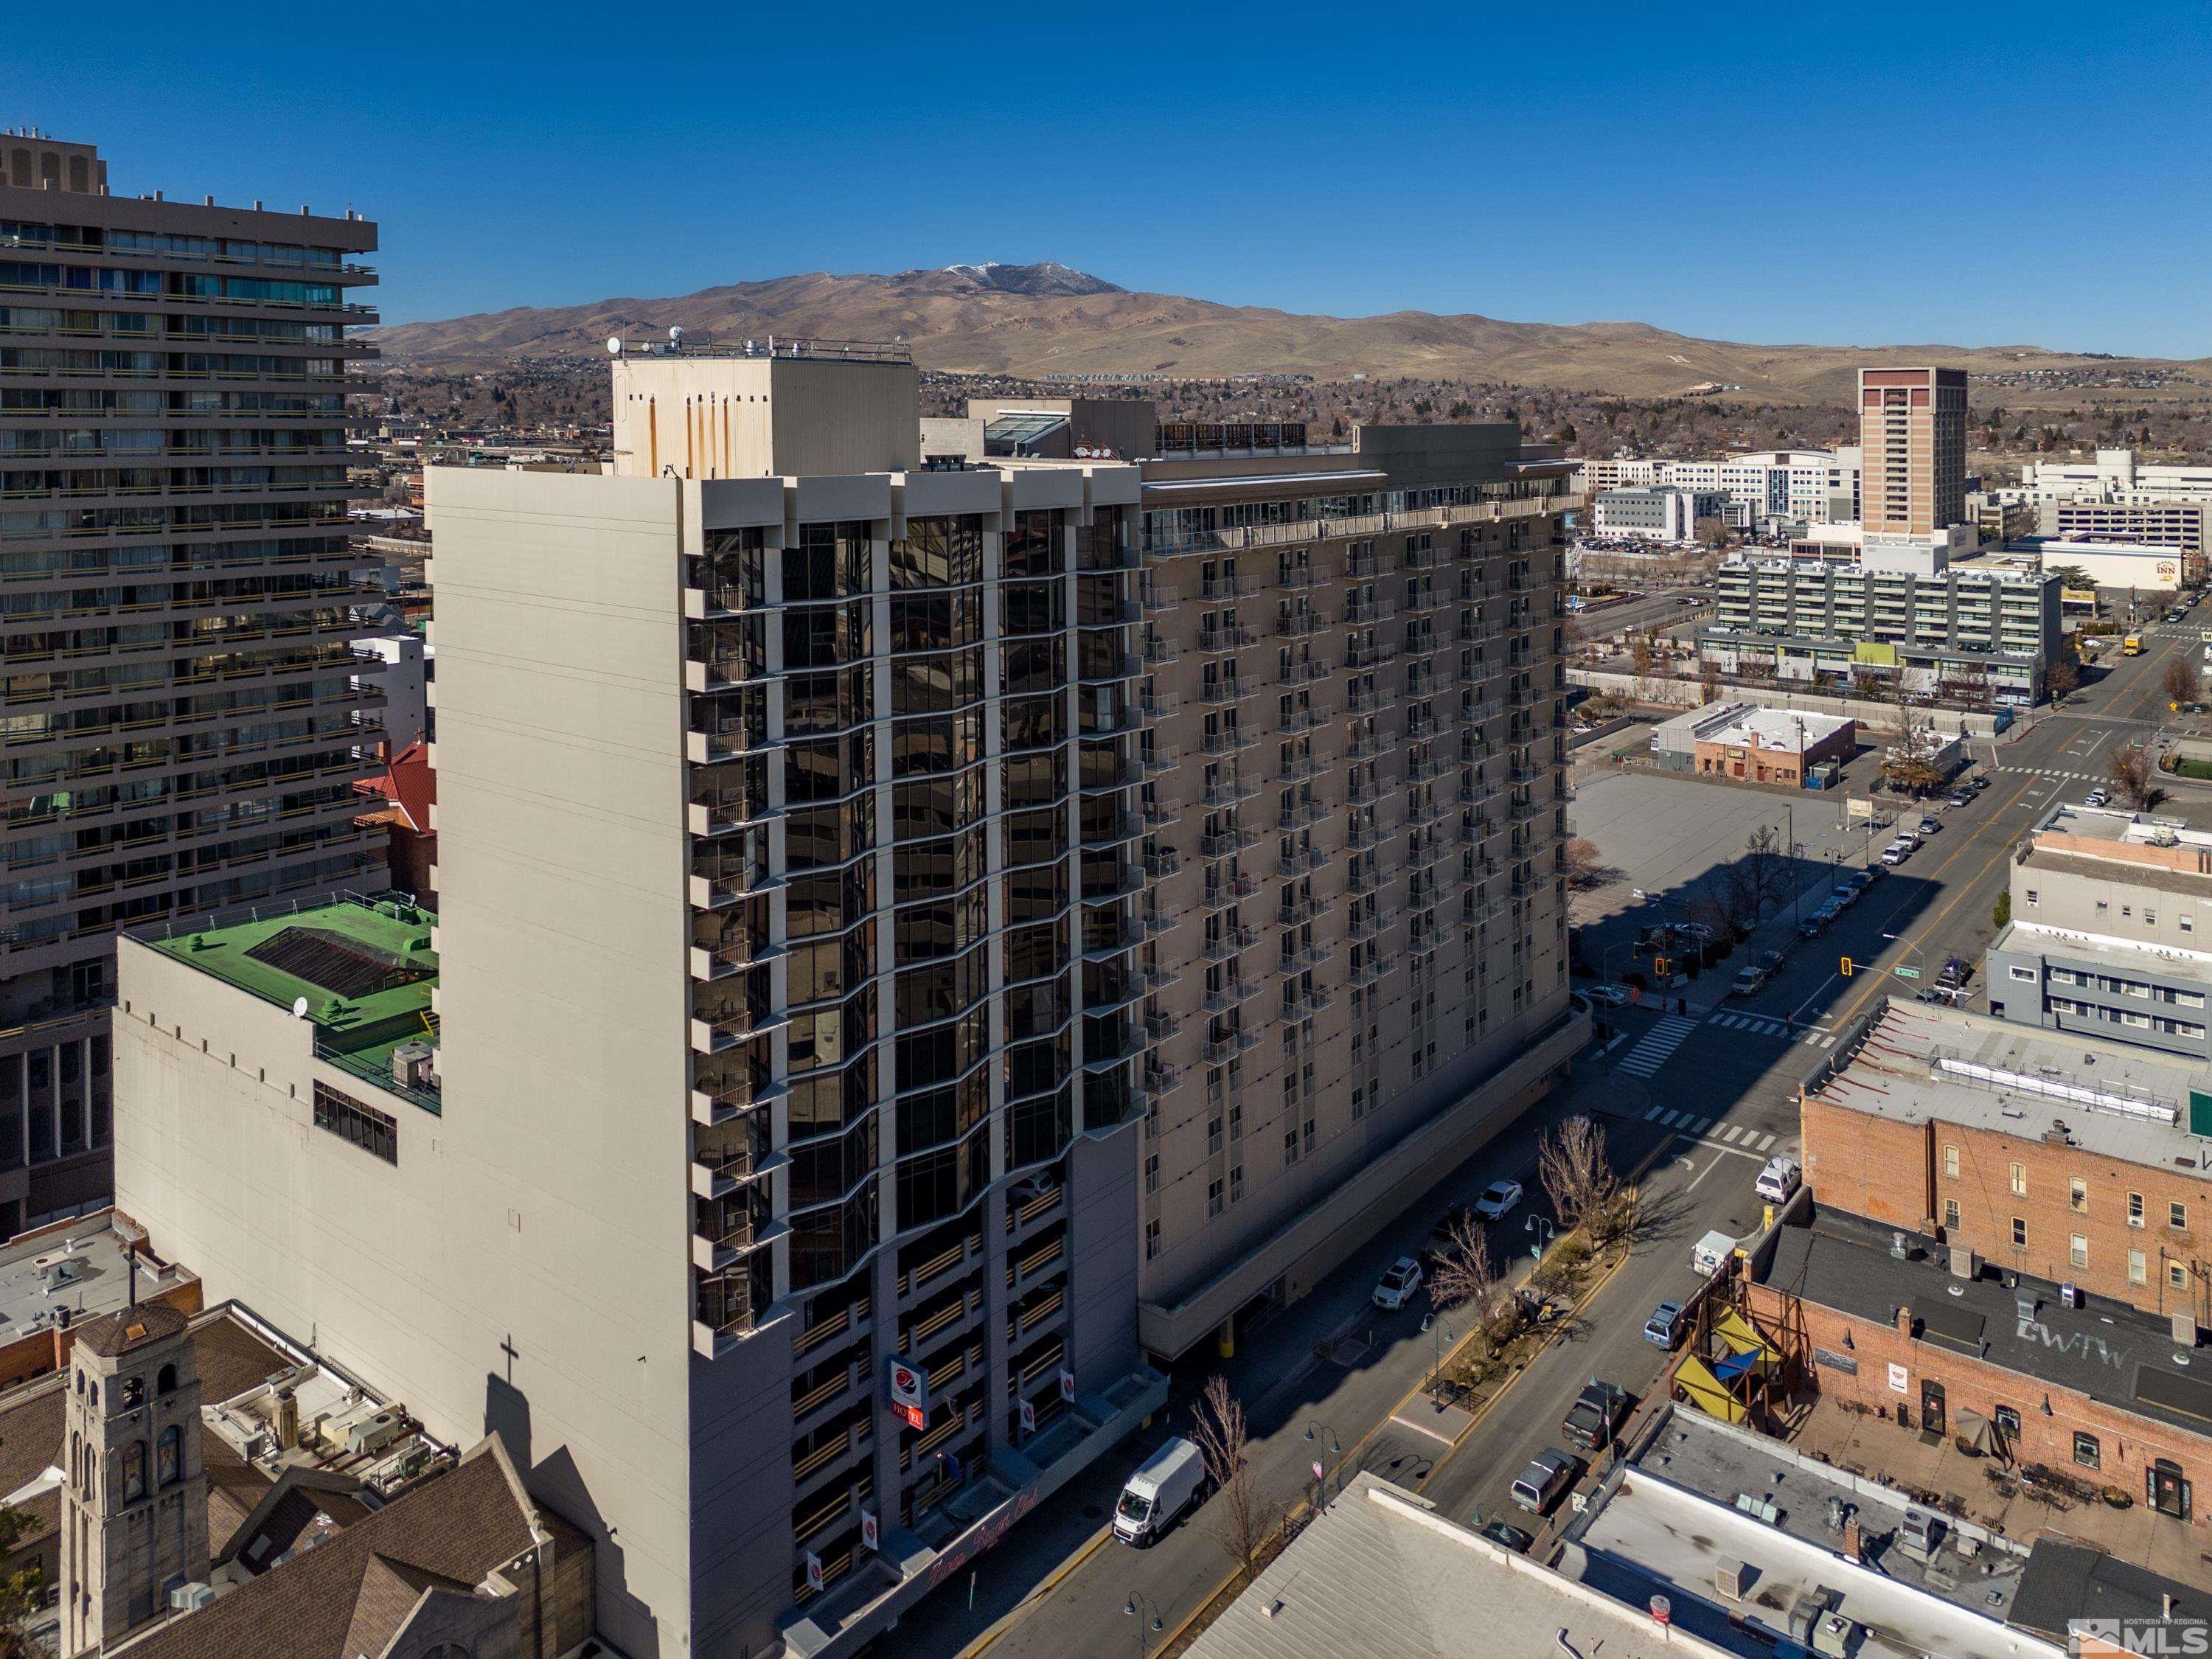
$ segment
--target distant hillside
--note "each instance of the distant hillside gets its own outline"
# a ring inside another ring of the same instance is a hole
[[[1358,319],[1308,315],[1125,289],[1064,265],[988,264],[884,275],[813,273],[723,286],[667,299],[618,298],[565,307],[526,308],[374,330],[386,362],[445,369],[485,368],[510,360],[597,354],[611,333],[654,334],[679,325],[695,339],[779,336],[907,340],[927,368],[1036,377],[1072,373],[1216,377],[1255,373],[1304,374],[1335,380],[1358,374],[1498,382],[1660,398],[1721,382],[1764,399],[1849,403],[1856,367],[1871,357],[1957,366],[1983,372],[2070,371],[2212,381],[2212,363],[2118,359],[2021,347],[1753,345],[1693,338],[1632,321],[1553,325],[1408,311]]]

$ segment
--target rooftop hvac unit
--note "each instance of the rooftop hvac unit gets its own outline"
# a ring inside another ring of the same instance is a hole
[[[1757,1569],[1733,1558],[1723,1558],[1717,1565],[1716,1583],[1719,1595],[1731,1601],[1742,1601],[1757,1576]]]
[[[1942,1520],[1929,1512],[1914,1508],[1907,1508],[1897,1537],[1899,1547],[1924,1561],[1934,1556],[1943,1527]]]
[[[1822,1615],[1814,1626],[1812,1648],[1816,1654],[1828,1656],[1830,1659],[1844,1659],[1855,1650],[1857,1627],[1849,1617],[1832,1612]]]
[[[210,1605],[216,1598],[216,1593],[212,1584],[201,1581],[191,1581],[176,1586],[169,1591],[168,1604],[172,1611],[197,1612]]]
[[[402,1087],[414,1088],[424,1086],[429,1079],[434,1050],[428,1042],[411,1041],[396,1045],[391,1054],[393,1081]]]
[[[398,1437],[404,1427],[404,1414],[397,1409],[386,1409],[349,1425],[346,1432],[346,1446],[349,1453],[374,1452],[382,1449]]]

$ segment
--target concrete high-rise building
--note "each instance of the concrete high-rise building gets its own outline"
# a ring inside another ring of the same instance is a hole
[[[751,351],[627,354],[614,368],[614,475],[433,468],[440,915],[352,902],[149,933],[124,945],[118,1205],[204,1278],[405,1400],[437,1433],[500,1432],[538,1492],[594,1534],[601,1629],[627,1650],[720,1658],[850,1654],[1164,1401],[1158,1369],[1268,1301],[1293,1298],[1555,1083],[1582,1039],[1565,985],[1559,586],[1567,463],[1524,453],[1513,427],[1365,428],[1351,447],[1308,447],[1300,430],[1160,425],[1152,460],[976,455],[992,420],[921,443],[916,374],[903,349],[779,343]],[[404,1285],[404,1315],[363,1285]]]
[[[1965,520],[1965,476],[1967,384],[1966,371],[1931,368],[1863,368],[1859,373],[1862,462],[1861,521],[1868,536],[1927,537]]]
[[[1181,1356],[1259,1303],[1296,1297],[1446,1170],[1544,1093],[1572,1053],[1559,845],[1565,835],[1561,533],[1571,463],[1525,453],[1513,425],[1362,427],[1351,446],[1308,446],[1303,432],[1212,428],[1212,450],[1191,449],[1174,422],[1161,430],[1168,458],[1143,464],[1145,787],[1146,1065],[1139,1335],[1152,1354]]]
[[[376,856],[352,786],[374,767],[356,717],[380,700],[350,643],[358,566],[346,534],[344,393],[349,330],[375,318],[348,296],[374,276],[356,259],[377,244],[368,222],[113,196],[94,149],[20,131],[0,134],[0,586],[4,594],[4,883],[0,883],[0,1234],[100,1201],[110,1189],[109,1022],[116,930],[145,920],[357,881]]]

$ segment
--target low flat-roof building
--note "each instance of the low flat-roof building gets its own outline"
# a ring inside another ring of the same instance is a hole
[[[1886,1001],[1844,1031],[1801,1093],[1805,1176],[1822,1204],[1926,1237],[2007,1272],[2078,1286],[2085,1295],[2126,1304],[2169,1322],[2177,1314],[2212,1327],[2212,1137],[2204,1133],[2212,1081],[2202,1066],[2087,1036],[2046,1034],[2009,1021],[1928,1004]]]
[[[1747,702],[1726,702],[1706,707],[1663,722],[1651,735],[1651,750],[1663,766],[1703,775],[1803,787],[1809,772],[1826,763],[1846,761],[1856,750],[1856,722],[1849,718],[1794,710],[1771,709]]]
[[[1991,1016],[2055,1032],[2080,1032],[2165,1053],[2182,1065],[2212,1065],[2212,836],[2174,817],[2059,804],[2051,808],[2009,865],[2011,920],[1992,942],[1986,960]]]
[[[1593,500],[1593,525],[1597,534],[1685,544],[1695,538],[1700,520],[1724,520],[1729,514],[1731,498],[1721,490],[1657,485],[1610,489],[1599,495]]]
[[[2202,558],[2193,558],[2178,544],[2134,544],[2118,541],[2050,539],[2038,544],[2042,569],[2050,572],[2066,567],[2081,570],[2096,587],[2150,592],[2172,592],[2201,579]]]
[[[1189,1659],[1483,1659],[1570,1651],[1589,1659],[1656,1659],[1662,1654],[1715,1659],[1744,1650],[1655,1624],[1646,1607],[1629,1606],[1478,1535],[1410,1492],[1362,1471],[1188,1648]]]
[[[1785,1334],[1790,1360],[1822,1397],[1921,1433],[1981,1438],[2002,1466],[2032,1474],[2044,1490],[2070,1492],[2073,1502],[2142,1505],[2159,1527],[2185,1524],[2185,1543],[2160,1553],[2194,1564],[2209,1516],[2193,1498],[2194,1481],[2212,1474],[2212,1389],[2193,1362],[2194,1343],[2177,1343],[2172,1324],[2102,1295],[2069,1295],[2051,1280],[1973,1259],[1931,1236],[1820,1206],[1807,1221],[1778,1228],[1769,1256],[1744,1290],[1747,1314],[1760,1328]]]
[[[1911,1506],[1903,1494],[1800,1455],[1784,1444],[1678,1405],[1662,1413],[1565,1528],[1559,1570],[1632,1608],[1647,1609],[1655,1595],[1667,1600],[1673,1638],[1699,1638],[1733,1653],[1917,1653],[1967,1659],[2022,1659],[2064,1650],[2006,1623],[2030,1554],[2027,1547],[1969,1523],[1949,1527],[1935,1551],[1923,1557],[1908,1540]]]

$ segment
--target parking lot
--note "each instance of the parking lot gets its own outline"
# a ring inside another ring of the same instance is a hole
[[[1759,827],[1771,824],[1794,858],[1785,890],[1809,913],[1842,872],[1861,867],[1878,853],[1891,832],[1847,821],[1844,792],[1802,792],[1792,797],[1644,771],[1591,775],[1581,784],[1576,811],[1577,834],[1597,846],[1605,873],[1602,884],[1576,893],[1570,906],[1585,959],[1611,980],[1626,967],[1639,928],[1684,918],[1686,905],[1717,873],[1742,854],[1747,839]]]

